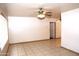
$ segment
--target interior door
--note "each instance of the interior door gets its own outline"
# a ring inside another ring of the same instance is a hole
[[[55,39],[56,37],[56,23],[54,22],[50,22],[50,39]]]

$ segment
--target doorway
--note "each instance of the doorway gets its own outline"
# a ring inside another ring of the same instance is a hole
[[[50,39],[55,39],[56,37],[56,22],[50,22]]]

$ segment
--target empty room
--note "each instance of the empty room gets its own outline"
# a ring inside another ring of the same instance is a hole
[[[79,56],[79,3],[0,3],[0,56]]]

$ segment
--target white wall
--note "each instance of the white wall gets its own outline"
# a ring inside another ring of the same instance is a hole
[[[56,22],[56,38],[61,38],[61,22],[62,21],[58,20]]]
[[[2,51],[5,45],[8,40],[8,34],[7,25],[7,21],[1,14],[0,17],[0,47]]]
[[[72,11],[65,12],[61,14],[62,20],[62,29],[61,32],[62,30],[61,34],[62,33],[61,46],[76,52],[79,53],[79,7],[78,9],[70,10]]]
[[[48,19],[40,20],[34,17],[8,17],[9,22],[8,20],[9,26],[9,39],[10,43],[14,43],[25,42],[29,41],[40,40],[48,39],[51,37],[49,36],[50,34],[49,28],[50,30],[49,25],[50,19]],[[52,20],[53,20],[53,19],[52,18]]]

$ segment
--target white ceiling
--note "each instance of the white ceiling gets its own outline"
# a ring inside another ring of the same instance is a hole
[[[53,9],[57,7],[56,5],[47,3],[48,4],[31,4],[33,3],[29,4],[23,4],[19,3],[17,4],[8,4],[8,15],[11,16],[36,16],[39,9],[41,7],[46,11],[51,11],[51,13]]]
[[[53,16],[54,17],[56,17],[54,18],[60,17],[60,11],[63,12],[67,11],[72,9],[79,8],[79,3],[6,3],[7,8],[8,12],[8,15],[11,16],[20,16],[24,17],[28,16],[29,17],[33,17],[37,15],[37,11],[38,11],[40,7],[44,8],[45,11],[51,11]]]

